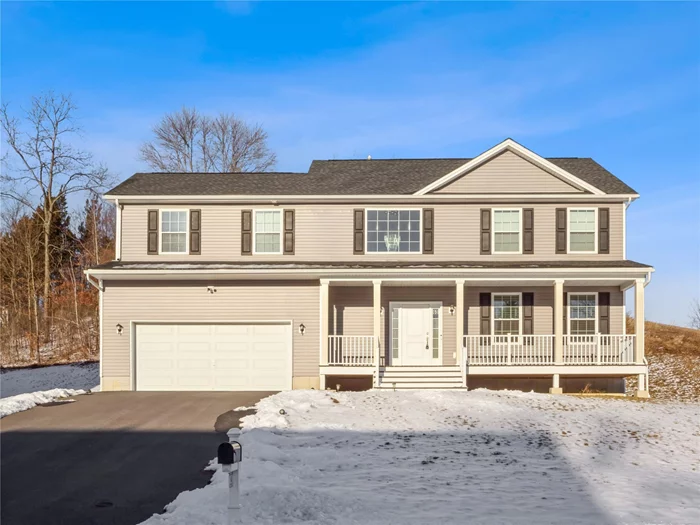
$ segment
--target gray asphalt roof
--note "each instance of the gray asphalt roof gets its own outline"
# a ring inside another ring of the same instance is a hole
[[[472,159],[464,158],[447,159],[383,159],[361,160],[314,160],[307,173],[276,172],[256,173],[137,173],[106,193],[114,196],[137,195],[359,195],[389,195],[412,194]],[[551,162],[608,194],[636,194],[634,190],[590,158],[548,158]]]
[[[335,261],[323,262],[304,262],[266,261],[257,261],[225,262],[216,261],[202,262],[189,262],[111,261],[91,268],[92,270],[107,269],[142,270],[152,270],[255,269],[287,270],[302,269],[346,269],[350,270],[363,269],[462,269],[470,269],[489,268],[501,269],[563,268],[608,268],[612,269],[625,268],[650,268],[649,265],[629,260],[558,261],[500,261],[416,262],[384,261],[340,262]]]

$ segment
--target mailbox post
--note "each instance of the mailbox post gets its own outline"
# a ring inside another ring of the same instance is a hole
[[[239,470],[242,459],[242,448],[239,442],[235,441],[232,441],[219,444],[217,456],[218,463],[222,465],[222,471],[228,473],[229,478],[228,482],[229,490],[228,513],[228,524],[232,525],[240,521],[240,507],[239,480]]]

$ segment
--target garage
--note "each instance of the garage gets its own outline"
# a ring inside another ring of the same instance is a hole
[[[174,323],[170,324],[138,323],[135,327],[135,390],[148,391],[227,391],[248,390],[269,391],[290,389],[292,385],[292,346],[291,323],[256,323],[252,324],[230,323],[205,324],[201,323]]]

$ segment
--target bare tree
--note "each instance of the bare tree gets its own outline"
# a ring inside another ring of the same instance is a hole
[[[700,302],[696,299],[691,303],[690,322],[690,326],[696,329],[700,329]]]
[[[39,218],[43,233],[43,311],[44,331],[48,330],[51,266],[50,261],[52,247],[50,241],[52,219],[57,207],[57,202],[71,194],[84,191],[93,192],[103,188],[108,181],[108,173],[105,167],[94,164],[91,155],[74,147],[72,141],[80,138],[80,129],[73,120],[76,108],[69,97],[50,92],[32,98],[30,108],[22,111],[21,119],[10,114],[8,105],[4,104],[0,110],[0,124],[17,164],[8,167],[7,174],[3,175],[3,195],[33,209],[32,198],[38,197],[40,204]]]
[[[153,170],[168,172],[261,172],[269,170],[275,165],[276,157],[267,144],[268,135],[258,124],[251,125],[231,114],[223,113],[214,118],[198,113],[196,109],[183,108],[179,111],[165,115],[153,129],[154,139],[141,145],[140,156]]]

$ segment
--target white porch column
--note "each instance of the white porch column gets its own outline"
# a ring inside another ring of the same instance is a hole
[[[380,383],[379,371],[380,369],[380,356],[383,349],[381,334],[381,290],[382,280],[373,280],[373,333],[374,339],[376,360],[375,363],[375,387],[379,387]],[[387,358],[385,355],[385,361]]]
[[[563,364],[563,314],[565,305],[563,305],[563,290],[564,280],[554,280],[554,303],[553,308],[554,346],[554,358],[555,364]]]
[[[456,291],[456,302],[455,306],[456,324],[456,348],[455,356],[460,367],[460,371],[464,369],[464,365],[465,357],[463,353],[464,320],[465,316],[464,298],[465,288],[465,279],[458,279],[455,281]]]
[[[636,279],[634,288],[635,292],[635,333],[634,356],[634,360],[636,364],[643,364],[645,351],[644,348],[644,342],[645,328],[644,323],[645,319],[644,306],[644,291],[645,279]],[[635,395],[640,398],[649,398],[648,374],[639,374],[638,379],[638,386]]]
[[[644,279],[636,279],[634,288],[635,292],[635,337],[634,358],[635,364],[642,364],[644,359],[644,320],[645,316],[644,309]]]
[[[320,362],[321,366],[328,365],[329,357],[328,347],[329,325],[329,280],[321,280],[320,285]],[[325,391],[325,374],[322,368],[320,376],[320,389]]]

